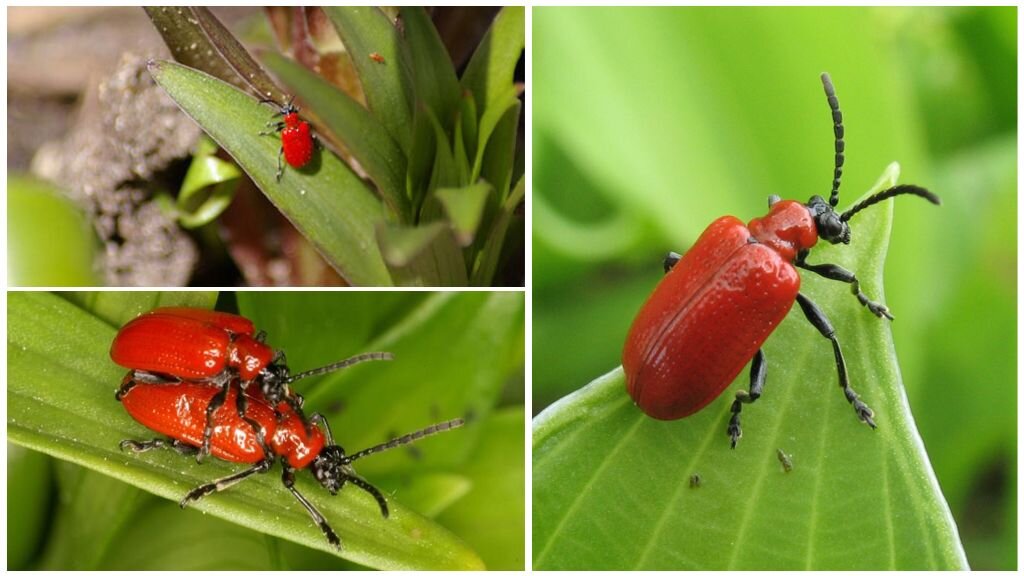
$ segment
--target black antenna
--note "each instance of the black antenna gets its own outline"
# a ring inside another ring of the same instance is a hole
[[[344,457],[344,463],[348,464],[363,457],[376,453],[391,449],[417,440],[421,438],[462,426],[464,423],[464,419],[459,418],[436,424],[378,445],[363,450],[348,456]]]
[[[858,212],[870,206],[898,195],[908,194],[921,197],[936,205],[940,205],[941,201],[938,196],[919,186],[906,184],[907,185],[898,185],[878,193],[866,199],[855,205],[841,215],[840,220],[845,222]]]
[[[295,381],[308,377],[324,374],[345,368],[352,365],[367,361],[380,360],[391,360],[395,357],[390,353],[384,352],[372,352],[357,355],[341,361],[294,375],[289,377],[284,383],[289,384]]]
[[[821,74],[821,79],[831,112],[834,126],[835,148],[834,173],[831,193],[829,203],[833,208],[837,206],[839,199],[839,190],[844,160],[844,152],[845,148],[843,120],[835,90],[828,72]]]

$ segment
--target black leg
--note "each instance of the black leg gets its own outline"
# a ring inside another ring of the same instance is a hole
[[[283,165],[282,161],[283,151],[283,146],[279,149],[278,160],[278,165],[276,175],[276,181],[279,182],[283,173]]]
[[[314,521],[320,528],[332,546],[340,550],[341,546],[339,538],[330,526],[323,515],[294,487],[294,470],[286,462],[282,462],[284,470],[282,476],[282,481],[284,485],[307,511]]]
[[[359,487],[373,496],[377,501],[383,517],[388,519],[389,513],[387,503],[384,497],[377,488],[367,482],[361,478],[353,475],[346,475],[345,479],[349,482]]]
[[[197,463],[201,463],[203,458],[210,453],[210,445],[213,429],[213,417],[216,410],[222,406],[226,398],[230,385],[230,379],[226,379],[223,383],[220,383],[220,390],[211,399],[207,407],[205,422],[201,447],[196,456]]]
[[[663,267],[666,274],[678,263],[682,256],[678,253],[673,252],[669,252],[665,257],[663,261]]]
[[[268,471],[273,464],[273,460],[265,459],[253,466],[240,472],[224,477],[207,484],[202,485],[191,491],[180,501],[179,505],[183,508],[187,506],[190,502],[196,501],[212,493],[222,491],[257,473],[264,473]]]
[[[239,417],[251,426],[257,437],[257,442],[263,451],[264,458],[272,460],[274,456],[272,451],[266,443],[266,431],[261,423],[247,416],[247,410],[248,398],[245,393],[245,386],[241,386],[237,392],[236,397],[236,409]]]
[[[172,449],[183,455],[190,456],[197,453],[199,449],[196,447],[175,439],[164,439],[158,438],[147,441],[139,441],[127,439],[120,442],[118,447],[122,450],[129,449],[133,452],[138,453],[145,452],[152,449],[159,448],[165,448]]]
[[[308,426],[321,425],[325,438],[325,445],[330,446],[334,444],[330,427],[325,417],[319,413],[313,413],[308,421]]]
[[[854,273],[834,264],[809,264],[804,261],[805,253],[801,253],[795,263],[799,267],[829,279],[844,282],[851,285],[851,290],[861,304],[866,307],[875,315],[880,318],[884,317],[893,321],[893,317],[886,306],[871,300],[861,291],[859,282]]]
[[[874,413],[865,403],[860,400],[859,396],[849,385],[845,361],[833,327],[822,311],[810,300],[802,294],[797,294],[797,301],[806,317],[822,335],[830,340],[833,347],[840,385],[848,402],[852,405],[860,420],[873,428],[877,427],[872,418]]]
[[[749,392],[742,390],[737,391],[735,399],[731,407],[732,416],[727,431],[731,441],[731,447],[735,448],[738,440],[742,435],[740,423],[740,412],[744,403],[752,403],[760,397],[766,378],[766,363],[763,351],[759,349],[751,361]]]

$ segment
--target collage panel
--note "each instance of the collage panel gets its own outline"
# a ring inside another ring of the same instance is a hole
[[[1017,9],[1008,7],[533,7],[531,28],[532,398],[532,566],[535,571],[1018,569],[1017,205]]]
[[[282,286],[523,287],[525,276],[525,7],[412,7],[332,6],[326,7],[15,7],[8,9],[8,285],[20,287],[88,286],[161,287]]]
[[[120,292],[9,292],[7,298],[8,526],[8,569],[87,570],[447,570],[524,570],[525,468],[524,455],[524,295],[520,292]]]

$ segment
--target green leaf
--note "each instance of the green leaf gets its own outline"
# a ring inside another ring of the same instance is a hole
[[[410,265],[441,233],[446,227],[445,222],[433,222],[427,225],[406,227],[398,226],[392,226],[382,227],[379,231],[379,241],[386,261],[390,267],[404,267]],[[424,268],[425,272],[430,268]]]
[[[509,228],[516,209],[523,202],[525,191],[525,179],[521,177],[517,184],[502,206],[501,210],[492,225],[486,242],[479,254],[472,278],[473,286],[489,286],[492,282],[498,265]]]
[[[209,459],[200,466],[172,451],[156,451],[138,455],[121,453],[117,443],[124,438],[144,438],[154,435],[133,421],[112,396],[125,371],[107,359],[115,328],[57,296],[35,292],[8,294],[8,437],[12,442],[96,470],[176,502],[192,487],[239,470],[238,465]],[[379,569],[481,569],[480,560],[463,543],[439,526],[407,510],[396,499],[390,499],[391,517],[382,519],[375,500],[357,490],[344,490],[332,498],[306,473],[297,478],[297,487],[326,515],[344,543],[340,556]],[[301,506],[286,492],[275,473],[255,477],[234,488],[202,500],[194,508],[231,522],[329,552],[334,552]],[[362,410],[366,416],[388,422],[393,406],[380,404],[379,397],[375,408]],[[448,449],[435,437],[417,445],[427,454]],[[335,427],[336,438],[346,438],[339,432],[345,426]]]
[[[288,95],[281,90],[267,73],[222,23],[216,18],[208,7],[193,7],[189,9],[194,17],[186,20],[200,27],[208,40],[248,88],[262,99],[271,99],[282,105],[286,102]],[[187,66],[189,62],[181,62]]]
[[[478,144],[478,128],[477,107],[474,95],[469,91],[465,91],[462,96],[460,103],[459,117],[461,122],[461,131],[467,158],[475,158]]]
[[[230,205],[242,174],[234,164],[223,160],[216,156],[217,146],[205,137],[200,143],[186,174],[177,198],[176,213],[179,223],[185,228],[196,228],[212,222]]]
[[[525,543],[525,497],[522,487],[525,477],[525,466],[518,463],[511,471],[508,461],[511,455],[524,453],[525,440],[523,433],[526,415],[520,407],[501,409],[487,424],[481,435],[481,441],[465,470],[472,482],[472,488],[467,495],[441,514],[438,520],[461,536],[477,550],[490,570],[523,570]],[[495,506],[494,502],[501,502],[502,506]]]
[[[400,33],[383,12],[377,7],[335,6],[322,8],[337,30],[356,68],[370,109],[386,128],[405,154],[409,156],[412,145],[413,85],[408,49]],[[376,53],[383,58],[383,62],[378,62],[369,56]]]
[[[744,437],[733,451],[725,434],[734,391],[748,388],[746,372],[709,406],[688,418],[670,422],[653,420],[633,405],[619,368],[550,406],[533,421],[534,568],[542,570],[577,569],[657,570],[662,569],[778,570],[967,569],[967,565],[954,523],[916,431],[900,377],[889,326],[866,311],[849,292],[822,278],[805,275],[801,291],[826,311],[843,346],[853,387],[874,410],[878,429],[874,431],[860,423],[838,388],[831,346],[794,310],[763,347],[768,363],[767,385],[758,402],[744,408]],[[856,271],[866,293],[883,300],[881,272],[893,215],[889,203],[854,221],[851,246],[818,246],[813,255],[814,262],[831,262]],[[785,473],[775,454],[779,448],[792,455],[794,471]],[[701,488],[689,488],[688,479],[694,473],[704,478]],[[896,181],[892,170],[875,188]]]
[[[276,558],[274,541],[246,528],[194,510],[182,510],[175,502],[154,500],[136,513],[113,542],[105,557],[104,566],[106,570],[160,570],[176,572],[198,570],[269,570],[282,568]]]
[[[212,309],[217,302],[217,292],[211,291],[170,292],[150,291],[133,291],[111,292],[83,291],[57,293],[58,295],[84,309],[113,327],[118,327],[142,313],[157,307],[172,306],[198,307]]]
[[[249,86],[245,79],[237,73],[201,26],[196,15],[196,9],[188,7],[168,7],[151,6],[143,8],[170,51],[175,61],[225,81],[241,89],[245,89]]]
[[[6,543],[7,549],[7,570],[22,570],[30,568],[30,562],[44,540],[48,526],[48,517],[40,511],[46,509],[50,502],[50,496],[52,489],[52,475],[51,459],[43,454],[7,443],[7,515],[9,519],[17,519],[17,529],[8,530]]]
[[[56,461],[60,490],[55,516],[39,568],[47,570],[95,570],[101,567],[103,558],[113,544],[119,531],[127,526],[133,529],[132,515],[146,499],[144,492],[110,477],[67,462]]]
[[[519,135],[519,125],[521,104],[517,101],[502,117],[500,122],[496,126],[485,145],[486,147],[479,169],[481,178],[492,183],[498,193],[496,199],[500,202],[510,190],[516,151],[516,146]]]
[[[480,122],[478,141],[471,177],[474,181],[479,178],[482,170],[484,154],[487,149],[493,135],[498,129],[499,125],[503,123],[514,108],[517,121],[518,111],[521,105],[515,95],[514,90],[509,89],[484,109]],[[504,150],[506,146],[503,142],[499,150]]]
[[[9,283],[14,286],[93,286],[102,283],[96,272],[94,262],[98,242],[85,215],[69,200],[48,184],[31,178],[10,176],[8,180],[8,238],[7,251]]]
[[[399,497],[406,506],[427,518],[434,519],[442,512],[458,501],[472,489],[472,481],[461,475],[441,473],[435,474],[421,474],[411,480],[402,479],[398,477],[381,479],[379,483],[380,487]]]
[[[445,210],[447,214],[456,238],[462,246],[469,246],[473,241],[480,223],[487,200],[492,191],[491,185],[486,182],[482,182],[461,188],[439,188],[435,193]]]
[[[298,64],[275,53],[269,53],[263,58],[266,64],[316,115],[329,130],[335,134],[378,186],[384,200],[401,221],[411,221],[411,210],[405,192],[406,159],[402,150],[379,121],[362,106],[346,94]]]
[[[380,350],[394,353],[394,361],[361,365],[301,385],[307,404],[328,416],[337,437],[346,439],[346,447],[354,448],[379,442],[425,424],[463,415],[469,420],[463,428],[444,436],[444,442],[415,444],[414,451],[394,450],[360,461],[360,472],[372,478],[379,474],[398,475],[416,470],[424,472],[424,463],[433,463],[439,467],[446,463],[468,462],[506,382],[514,376],[518,382],[523,359],[524,301],[522,293],[506,292],[438,292],[430,294],[399,321],[392,323],[356,351]]]
[[[474,95],[482,108],[486,109],[490,105],[496,103],[508,90],[512,85],[515,68],[525,47],[525,8],[521,6],[507,6],[501,10],[475,52],[462,77],[462,85]]]
[[[374,231],[376,225],[387,218],[380,202],[359,178],[338,157],[326,150],[319,150],[308,165],[300,169],[286,168],[279,183],[275,177],[280,145],[279,137],[260,134],[271,115],[269,110],[248,96],[224,83],[200,72],[169,62],[152,62],[149,68],[153,77],[184,110],[223,148],[228,151],[261,189],[346,280],[355,285],[391,285],[391,280],[377,246]]]
[[[432,22],[423,7],[400,7],[400,15],[404,22],[405,36],[409,46],[416,100],[424,102],[437,116],[447,129],[454,121],[461,94],[461,89],[451,59]]]

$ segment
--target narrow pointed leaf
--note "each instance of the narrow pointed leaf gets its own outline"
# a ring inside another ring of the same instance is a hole
[[[626,392],[622,369],[617,369],[549,407],[533,421],[534,568],[539,570],[584,569],[800,570],[967,569],[956,527],[929,463],[908,406],[888,324],[866,311],[844,286],[805,273],[801,290],[830,317],[846,355],[852,386],[875,411],[876,431],[861,424],[839,389],[832,351],[828,341],[807,323],[797,307],[766,342],[767,382],[760,400],[743,408],[743,436],[735,450],[730,449],[726,429],[735,392],[749,385],[745,372],[717,399],[697,414],[673,422],[657,421],[640,412]],[[853,219],[851,245],[818,246],[812,254],[813,262],[832,262],[855,271],[869,296],[884,301],[881,273],[892,219],[891,201]],[[785,472],[776,455],[780,448],[792,457],[793,471]],[[896,199],[922,210],[936,209],[913,198]],[[700,488],[691,488],[688,479],[695,473],[703,477]]]
[[[435,113],[444,127],[450,127],[455,118],[455,113],[461,93],[461,89],[451,59],[432,22],[423,7],[401,7],[400,14],[404,22],[405,36],[409,45],[416,99],[425,102]]]
[[[169,62],[153,62],[150,66],[151,74],[185,112],[191,116],[221,147],[228,151],[266,195],[344,278],[354,285],[391,285],[391,280],[379,252],[374,233],[375,226],[386,219],[386,210],[374,194],[338,157],[324,149],[316,151],[311,162],[301,169],[286,167],[279,183],[276,178],[280,136],[260,134],[272,113],[267,107],[231,86],[200,72]]]
[[[275,53],[267,53],[264,58],[266,64],[316,115],[326,128],[333,132],[362,166],[378,186],[382,197],[394,213],[404,221],[411,221],[411,210],[405,192],[406,157],[401,149],[378,120],[356,101],[321,78],[294,62]]]
[[[408,155],[412,144],[412,117],[414,97],[409,55],[403,39],[397,28],[379,8],[364,6],[334,6],[323,8],[341,37],[357,71],[370,109],[386,128],[404,152]],[[381,59],[372,58],[371,54],[377,54]]]
[[[479,183],[461,188],[443,188],[436,191],[437,196],[444,208],[450,221],[457,240],[463,246],[467,246],[472,243],[480,223],[487,200],[492,191],[492,186],[484,181]]]
[[[512,85],[514,72],[525,46],[525,8],[521,6],[507,6],[502,9],[475,52],[462,78],[462,85],[474,94],[481,108],[485,109],[500,98]]]
[[[510,110],[521,106],[514,91],[510,89],[485,108],[481,117],[478,138],[478,144],[471,179],[479,178],[482,167],[484,154],[493,134]]]
[[[494,275],[502,253],[502,248],[505,243],[511,221],[517,208],[524,199],[525,191],[525,185],[524,178],[520,178],[517,184],[502,206],[498,215],[492,224],[485,244],[479,254],[472,277],[472,285],[477,286],[489,286],[493,281]]]
[[[208,7],[192,7],[192,11],[196,22],[217,51],[221,54],[228,64],[251,90],[262,99],[271,99],[283,105],[288,99],[289,95],[281,90],[273,80],[226,27],[216,18]]]

